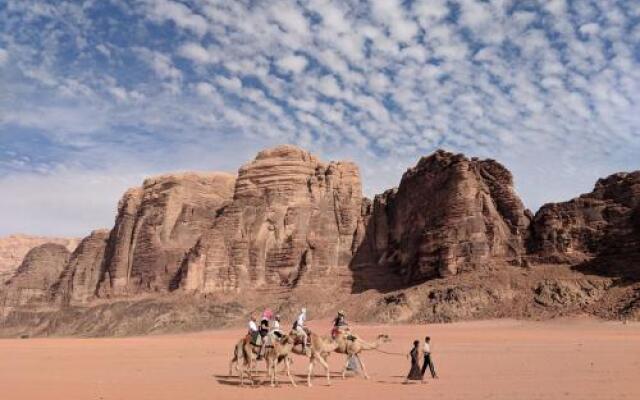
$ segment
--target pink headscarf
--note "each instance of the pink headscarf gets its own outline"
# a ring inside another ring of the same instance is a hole
[[[273,312],[268,308],[267,308],[263,311],[262,318],[264,320],[271,320],[273,316]]]

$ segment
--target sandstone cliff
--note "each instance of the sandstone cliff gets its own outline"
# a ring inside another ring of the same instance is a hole
[[[105,253],[104,270],[101,278],[100,290],[102,294],[132,294],[147,291],[168,291],[178,271],[185,253],[191,249],[203,232],[211,226],[220,208],[231,199],[234,185],[234,177],[224,173],[210,173],[206,174],[186,173],[166,175],[148,179],[144,183],[142,187],[131,189],[126,192],[119,204],[115,225],[111,232]]]
[[[0,285],[12,276],[21,263],[27,253],[34,247],[47,243],[56,243],[65,246],[69,251],[73,251],[79,242],[79,239],[73,238],[63,238],[25,235],[10,235],[5,237],[0,238]]]
[[[532,234],[529,242],[530,252],[547,261],[573,263],[587,262],[592,264],[598,272],[610,275],[622,274],[622,276],[640,278],[640,171],[629,173],[618,173],[598,181],[593,191],[564,203],[545,204],[536,214],[532,224]]]
[[[505,317],[544,318],[585,313],[605,318],[640,318],[640,172],[620,173],[598,181],[593,191],[566,202],[544,205],[533,218],[515,193],[511,173],[497,161],[472,158],[439,150],[421,160],[404,174],[398,187],[369,199],[363,198],[358,168],[351,162],[323,162],[308,152],[292,146],[280,146],[262,151],[238,171],[237,178],[227,174],[173,174],[147,179],[141,187],[128,190],[121,199],[113,229],[91,232],[71,254],[63,245],[47,244],[33,249],[0,292],[4,317],[0,334],[15,335],[26,331],[41,335],[85,333],[104,335],[199,329],[242,320],[248,313],[267,306],[291,317],[303,303],[312,307],[312,317],[326,317],[341,307],[360,320],[412,322]]]
[[[353,163],[345,162],[323,163],[306,151],[290,146],[280,146],[259,153],[254,160],[239,169],[232,202],[222,209],[212,228],[206,232],[188,257],[183,267],[182,287],[188,291],[206,292],[233,291],[254,287],[277,288],[291,288],[304,283],[312,283],[322,280],[323,284],[338,283],[349,279],[348,265],[358,244],[363,229],[360,217],[362,194],[358,168]]]
[[[370,256],[370,262],[378,268],[389,269],[404,277],[406,283],[416,283],[430,278],[454,275],[463,271],[471,271],[502,263],[519,264],[525,252],[524,241],[531,218],[514,191],[512,177],[509,171],[496,161],[472,159],[439,150],[431,156],[422,158],[415,167],[410,169],[404,174],[398,187],[375,197],[369,221],[367,245],[361,250]]]
[[[46,304],[50,302],[49,294],[52,287],[56,284],[63,269],[69,260],[70,254],[69,250],[64,246],[60,244],[50,243],[45,243],[30,250],[24,258],[21,264],[14,274],[4,285],[4,290],[2,294],[4,306],[20,306],[32,303],[42,303]]]
[[[76,249],[71,255],[69,260],[58,279],[56,283],[51,289],[50,297],[55,301],[64,305],[69,304],[86,303],[95,297],[99,281],[104,269],[104,256],[109,234],[109,230],[96,230],[82,240]]]

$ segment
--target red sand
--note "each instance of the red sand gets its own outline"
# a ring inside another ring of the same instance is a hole
[[[408,360],[402,356],[367,351],[363,357],[371,377],[370,382],[358,377],[342,380],[336,376],[331,387],[325,386],[321,366],[316,367],[315,387],[303,387],[307,361],[295,355],[293,369],[301,386],[293,389],[281,375],[282,387],[240,388],[236,378],[227,377],[228,361],[233,344],[243,331],[238,329],[179,335],[109,339],[56,339],[0,340],[0,398],[4,400],[25,399],[106,400],[117,399],[138,400],[245,399],[257,396],[261,399],[407,399],[411,398],[456,399],[604,399],[640,399],[640,325],[585,320],[536,323],[505,320],[421,326],[359,326],[354,328],[362,337],[371,338],[382,332],[391,335],[393,342],[383,346],[386,351],[407,353],[412,340],[429,334],[432,338],[435,363],[441,379],[403,386],[402,380],[408,369]],[[330,358],[331,371],[338,372],[345,358],[334,353]],[[311,321],[308,326],[319,332],[327,332],[328,322]]]

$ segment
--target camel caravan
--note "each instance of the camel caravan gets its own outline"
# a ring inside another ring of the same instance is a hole
[[[278,386],[277,371],[282,364],[292,386],[297,386],[290,372],[291,356],[296,355],[308,358],[307,385],[311,387],[314,368],[317,362],[323,367],[326,374],[327,385],[331,385],[330,371],[327,360],[330,354],[334,352],[347,356],[342,371],[343,380],[348,370],[360,370],[363,377],[369,379],[361,355],[363,351],[377,349],[381,344],[390,342],[389,336],[381,333],[373,343],[364,340],[352,332],[347,324],[344,312],[340,311],[334,321],[333,328],[330,336],[322,336],[315,333],[305,327],[306,315],[306,309],[302,308],[289,333],[285,335],[280,327],[280,317],[267,310],[263,313],[259,327],[256,321],[256,317],[252,316],[249,322],[249,330],[246,336],[239,340],[234,347],[233,354],[229,367],[229,376],[233,375],[234,368],[240,380],[240,385],[245,386],[245,375],[252,386],[258,363],[261,359],[265,362],[267,374],[271,386]]]

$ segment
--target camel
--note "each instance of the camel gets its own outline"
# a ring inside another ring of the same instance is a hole
[[[270,377],[270,383],[273,388],[277,383],[276,376],[276,367],[280,362],[284,362],[286,373],[289,378],[292,385],[297,386],[290,372],[290,359],[289,354],[294,346],[297,336],[289,335],[285,335],[282,339],[273,342],[273,347],[269,347],[265,352],[265,356],[264,356],[267,366],[267,373]]]
[[[342,371],[342,378],[345,379],[350,357],[355,356],[361,367],[363,375],[365,379],[369,379],[365,366],[360,357],[360,352],[367,350],[373,350],[378,348],[381,344],[390,342],[391,340],[389,336],[385,334],[379,334],[374,343],[367,342],[354,335],[347,332],[344,332],[337,336],[335,340],[338,345],[334,351],[338,353],[346,355],[346,361]],[[349,337],[353,337],[352,341]]]
[[[254,356],[256,358],[260,350],[260,346],[252,344],[250,335],[247,335],[239,340],[234,347],[233,356],[229,364],[229,377],[233,374],[234,365],[241,381],[241,386],[244,386],[244,375],[247,374],[252,385],[253,385],[253,379],[252,374],[255,370]],[[273,368],[274,372],[280,362],[285,361],[287,375],[292,379],[290,373],[290,360],[288,355],[291,350],[280,346],[283,344],[288,344],[292,347],[298,336],[296,332],[292,331],[289,335],[285,335],[280,341],[281,342],[286,338],[286,343],[279,343],[278,340],[273,340],[273,347],[266,347],[264,358],[266,364],[268,375],[270,370],[270,364],[266,354],[279,354],[277,358],[277,362],[273,363]],[[277,345],[278,350],[275,353],[273,352]]]
[[[327,385],[331,386],[329,366],[326,359],[330,353],[336,350],[338,343],[334,340],[330,338],[320,336],[308,331],[308,336],[310,340],[310,344],[307,346],[306,353],[303,349],[301,344],[297,344],[292,348],[292,353],[305,356],[309,358],[309,363],[307,379],[307,384],[310,388],[312,385],[311,378],[316,361],[319,362],[324,368],[326,373]]]

